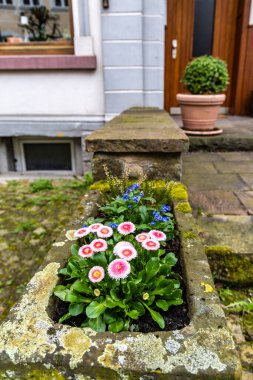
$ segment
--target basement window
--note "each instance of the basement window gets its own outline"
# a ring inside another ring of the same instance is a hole
[[[80,153],[79,148],[74,140],[66,139],[61,140],[57,139],[14,139],[14,151],[16,162],[16,169],[18,172],[45,173],[59,172],[69,174],[80,172],[77,157]]]
[[[25,167],[27,171],[56,171],[61,170],[68,171],[72,171],[73,167],[71,160],[71,144],[68,142],[60,143],[32,143],[23,143],[24,158],[25,162]]]

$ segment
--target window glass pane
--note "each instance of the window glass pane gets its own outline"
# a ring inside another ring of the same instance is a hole
[[[71,148],[70,143],[24,143],[24,151],[26,164],[26,168],[28,171],[33,170],[72,170],[71,163]]]
[[[55,0],[55,6],[61,6],[61,0]]]
[[[68,9],[64,8],[66,12],[61,12],[62,7],[59,7],[59,13],[54,5],[54,1],[50,0],[25,0],[12,2],[12,0],[0,0],[1,5],[12,5],[14,7],[2,6],[0,10],[0,42],[15,43],[41,42],[60,41],[71,39],[71,34],[70,19]],[[60,4],[64,4],[63,0]]]
[[[212,54],[213,34],[214,25],[215,5],[215,0],[195,0],[195,6],[194,25],[193,48],[193,57],[196,57],[207,54],[209,55]]]
[[[65,7],[68,7],[68,0],[65,0]]]

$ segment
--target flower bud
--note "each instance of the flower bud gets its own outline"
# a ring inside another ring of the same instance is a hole
[[[143,300],[148,300],[149,298],[149,294],[148,293],[144,293],[143,296]]]
[[[94,295],[98,297],[100,294],[100,290],[99,289],[95,289],[94,291]]]

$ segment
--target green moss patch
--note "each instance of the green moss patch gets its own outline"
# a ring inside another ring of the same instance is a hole
[[[253,257],[244,255],[237,255],[226,252],[225,254],[216,253],[212,253],[208,252],[208,258],[211,269],[214,277],[216,281],[220,281],[226,284],[229,284],[235,286],[246,286],[253,285]]]
[[[196,239],[197,237],[198,236],[194,233],[190,231],[186,231],[184,232],[183,233],[183,237],[187,239]]]
[[[216,246],[205,246],[205,253],[208,255],[216,254],[218,255],[233,254],[234,252],[232,248],[228,246],[218,246],[214,245]]]
[[[71,219],[73,214],[83,195],[91,181],[87,178],[83,180],[76,179],[70,180],[56,180],[52,181],[40,179],[33,182],[23,181],[10,181],[5,185],[0,185],[0,257],[1,261],[0,274],[0,321],[4,319],[11,307],[23,291],[26,284],[38,268],[57,236]]]
[[[189,203],[190,202],[181,202],[179,203],[178,203],[176,207],[174,208],[178,211],[182,213],[191,213],[192,211],[191,207]]]
[[[187,201],[188,199],[188,194],[186,186],[180,183],[174,183],[174,184],[171,190],[171,198],[175,200],[182,201]]]

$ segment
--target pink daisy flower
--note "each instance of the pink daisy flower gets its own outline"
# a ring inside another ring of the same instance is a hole
[[[96,252],[101,252],[106,251],[106,250],[108,247],[106,241],[103,239],[94,239],[91,243],[90,245],[93,251]]]
[[[94,283],[96,283],[102,281],[105,275],[105,272],[103,267],[99,266],[95,266],[91,268],[88,274],[89,280]]]
[[[140,242],[140,243],[149,238],[149,234],[144,232],[139,234],[134,238],[139,242]]]
[[[111,227],[105,226],[100,227],[97,231],[97,235],[100,237],[105,237],[103,238],[110,237],[113,235],[113,229]]]
[[[130,234],[131,233],[135,231],[135,225],[131,222],[124,222],[120,224],[119,223],[118,229],[117,227],[119,233],[123,234],[124,235]]]
[[[78,255],[84,258],[87,258],[93,256],[94,252],[91,247],[90,245],[84,245],[79,249],[78,254]]]
[[[118,250],[118,255],[119,257],[128,261],[130,261],[135,258],[137,257],[137,252],[135,248],[127,245],[123,246]]]
[[[131,268],[130,264],[125,260],[123,259],[116,259],[111,262],[108,267],[108,272],[109,276],[113,279],[121,279],[125,278],[130,274]]]
[[[97,232],[99,229],[100,228],[103,226],[101,223],[94,223],[96,224],[91,224],[89,227],[91,232]]]
[[[142,242],[142,247],[147,250],[158,250],[160,248],[160,244],[158,240],[153,239],[149,239]]]
[[[84,227],[82,228],[81,228],[75,231],[74,236],[74,237],[79,238],[83,237],[89,234],[90,232],[90,231],[89,227]]]
[[[116,255],[118,255],[118,252],[123,248],[127,246],[129,247],[129,246],[133,248],[134,248],[132,244],[128,242],[124,241],[120,241],[122,242],[118,242],[114,247],[113,253]]]
[[[166,240],[166,236],[165,233],[161,232],[163,231],[155,230],[151,230],[149,233],[149,235],[151,239],[155,239],[159,241],[164,241]]]

